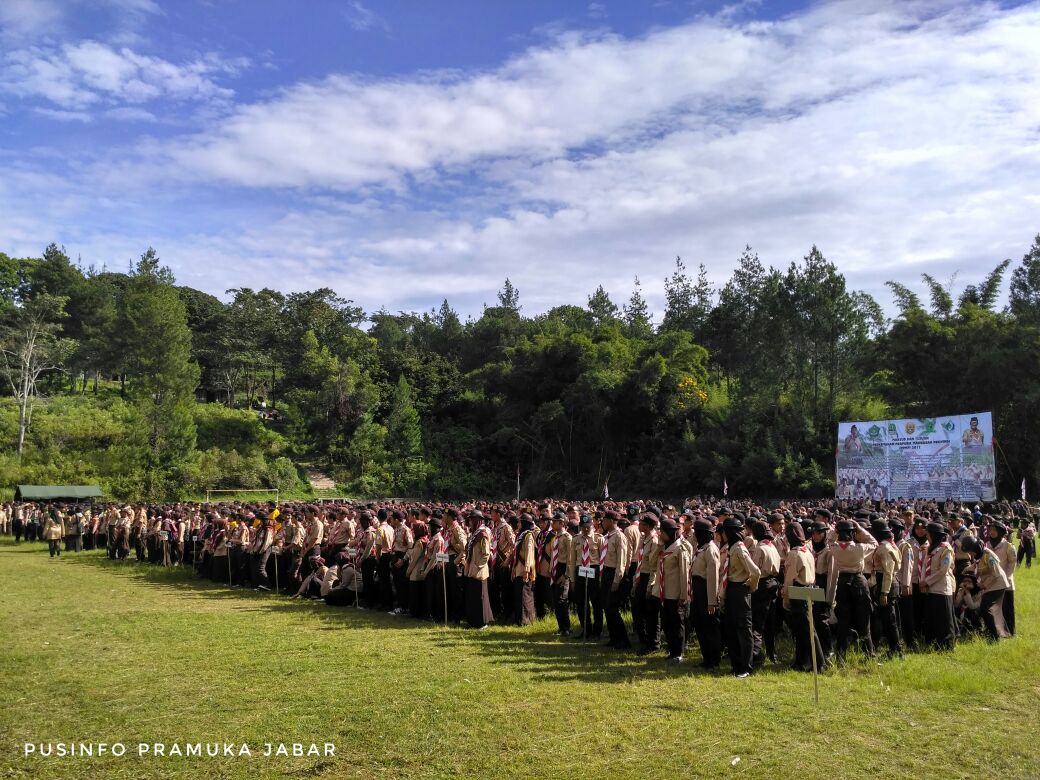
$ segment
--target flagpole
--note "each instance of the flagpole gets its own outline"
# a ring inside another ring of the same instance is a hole
[[[518,503],[520,500],[520,468],[517,462],[517,476],[516,499]]]

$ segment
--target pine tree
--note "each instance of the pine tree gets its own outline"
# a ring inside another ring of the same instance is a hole
[[[501,307],[516,312],[520,311],[519,300],[519,292],[513,285],[507,276],[502,289],[498,292],[498,297]]]
[[[200,375],[199,365],[191,359],[192,336],[187,323],[186,309],[173,284],[174,280],[169,269],[161,266],[154,249],[149,248],[136,265],[122,302],[121,318],[127,349],[126,359],[130,377],[130,394],[136,405],[144,464],[145,481],[144,492],[148,498],[159,498],[177,490],[181,470],[188,465],[195,451],[196,431],[193,415],[194,395]]]
[[[1016,317],[1034,323],[1040,322],[1040,233],[1035,237],[1032,247],[1024,256],[1019,267],[1012,273],[1009,298],[1009,308]]]
[[[391,466],[394,474],[394,483],[399,490],[410,492],[421,490],[426,477],[426,465],[423,459],[421,423],[419,415],[413,404],[411,389],[403,373],[398,381],[386,427],[387,431],[386,438],[387,448],[392,460]]]
[[[617,319],[618,313],[618,308],[611,300],[608,293],[604,289],[602,285],[599,285],[596,290],[588,299],[588,308],[594,319],[597,325],[605,325]]]
[[[641,293],[641,284],[637,275],[634,280],[634,288],[628,303],[623,310],[623,319],[631,335],[638,338],[648,337],[652,332],[652,318],[646,302]]]

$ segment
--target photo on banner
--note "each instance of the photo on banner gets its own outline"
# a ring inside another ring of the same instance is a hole
[[[836,498],[856,500],[922,499],[989,502],[996,499],[992,414],[988,411],[966,414],[932,417],[849,422],[839,422],[836,455]]]

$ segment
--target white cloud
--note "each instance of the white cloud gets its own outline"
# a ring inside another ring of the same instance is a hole
[[[55,47],[37,46],[9,51],[0,62],[0,91],[24,98],[40,98],[67,109],[81,109],[96,104],[139,104],[160,98],[201,101],[228,100],[234,91],[217,83],[217,78],[235,75],[249,63],[243,58],[227,60],[210,53],[180,65],[157,57],[140,54],[126,47],[117,48],[95,40],[84,40]]]
[[[346,5],[343,14],[352,28],[358,31],[366,32],[376,28],[386,30],[388,27],[385,20],[371,9],[358,0],[351,0]]]
[[[222,224],[200,227],[175,209],[140,221],[163,226],[162,234],[132,233],[144,245],[154,243],[183,280],[215,292],[244,282],[293,289],[330,285],[369,308],[429,307],[446,295],[465,311],[479,311],[507,275],[519,286],[526,312],[584,299],[601,281],[619,303],[626,298],[636,273],[660,313],[660,286],[677,254],[707,265],[716,282],[725,279],[746,242],[767,262],[784,267],[815,243],[859,286],[886,298],[884,279],[914,282],[923,269],[943,278],[960,268],[964,281],[982,274],[1005,256],[1019,257],[1039,228],[1040,207],[1040,2],[1007,10],[987,3],[834,2],[776,22],[738,22],[733,15],[703,19],[634,39],[566,34],[484,73],[423,73],[407,79],[376,79],[347,74],[289,87],[269,101],[239,107],[211,129],[169,144],[157,141],[139,149],[138,168],[110,166],[90,183],[122,192],[124,179],[163,169],[164,181],[213,193],[238,192],[232,187],[289,188],[279,211],[250,212],[246,205],[229,204]],[[90,76],[95,93],[125,83],[118,66],[98,59]],[[127,238],[84,228],[77,238],[99,254]],[[359,191],[378,199],[353,209]]]
[[[156,115],[151,112],[141,108],[135,107],[120,107],[107,110],[105,115],[110,118],[130,122],[154,122],[158,121]]]
[[[44,107],[35,107],[33,112],[47,118],[62,121],[77,121],[86,123],[91,121],[91,115],[84,111],[55,109]]]
[[[50,30],[62,17],[61,7],[52,0],[3,0],[0,4],[0,40],[5,39],[15,40],[35,37]]]

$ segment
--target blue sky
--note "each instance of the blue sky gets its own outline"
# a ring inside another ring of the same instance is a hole
[[[528,313],[583,300],[600,283],[621,303],[638,275],[653,308],[660,312],[662,283],[678,255],[724,283],[746,243],[768,264],[784,267],[816,244],[851,280],[887,305],[886,278],[914,283],[923,272],[963,286],[1006,257],[1020,258],[1040,228],[1040,4],[893,0],[823,2],[360,2],[356,0],[3,0],[0,4],[0,251],[28,256],[55,240],[86,265],[122,269],[151,244],[181,281],[219,295],[228,287],[268,286],[287,291],[329,286],[368,309],[430,309],[446,297],[462,312],[477,314],[509,275]]]

